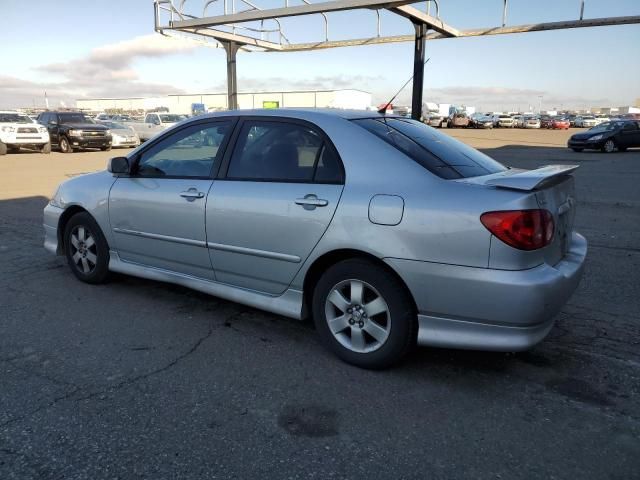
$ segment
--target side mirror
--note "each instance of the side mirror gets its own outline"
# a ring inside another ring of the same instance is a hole
[[[108,162],[107,170],[111,173],[116,174],[127,174],[130,172],[130,168],[129,161],[127,157],[112,157]]]

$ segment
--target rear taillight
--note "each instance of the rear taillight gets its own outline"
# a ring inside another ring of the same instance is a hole
[[[548,210],[538,209],[530,210],[498,211],[483,213],[480,218],[483,225],[493,234],[499,239],[512,247],[523,250],[534,250],[542,248],[548,245],[552,241],[554,230],[554,223],[552,214]]]

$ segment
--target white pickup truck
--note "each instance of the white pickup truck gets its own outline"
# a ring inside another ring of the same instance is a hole
[[[143,122],[127,121],[129,122],[119,122],[133,128],[143,142],[150,139],[158,133],[174,125],[174,124],[187,118],[185,115],[165,113],[147,113]]]
[[[16,152],[22,147],[38,150],[44,153],[51,153],[50,137],[46,127],[36,123],[26,115],[15,111],[0,111],[0,155],[4,155],[8,152]]]

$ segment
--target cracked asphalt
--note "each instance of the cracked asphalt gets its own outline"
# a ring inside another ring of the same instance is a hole
[[[548,339],[527,353],[511,354],[419,349],[399,367],[380,372],[363,371],[340,362],[320,345],[311,326],[171,285],[116,275],[108,285],[90,287],[75,280],[62,258],[52,257],[42,249],[41,211],[59,179],[103,167],[109,152],[41,155],[24,153],[0,157],[0,479],[376,478],[401,479],[475,478],[638,479],[640,459],[640,150],[619,154],[575,153],[562,148],[567,132],[484,131],[462,130],[450,132],[507,164],[531,168],[550,163],[580,163],[576,176],[579,200],[576,226],[591,242],[586,273],[578,290],[561,312]]]

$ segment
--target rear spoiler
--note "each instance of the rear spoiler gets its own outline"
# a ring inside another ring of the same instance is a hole
[[[469,178],[462,180],[471,183],[517,190],[528,191],[535,190],[552,179],[567,175],[579,168],[579,165],[547,165],[534,170],[528,170],[512,169],[495,174],[479,177]]]

